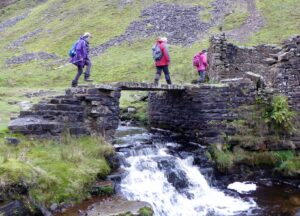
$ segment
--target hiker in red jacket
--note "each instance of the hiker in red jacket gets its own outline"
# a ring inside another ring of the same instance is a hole
[[[155,61],[155,65],[157,70],[154,82],[157,86],[161,75],[162,70],[163,71],[165,76],[166,81],[168,84],[172,84],[170,77],[168,66],[170,63],[170,59],[168,51],[167,42],[167,38],[163,37],[159,37],[155,45],[154,45],[152,49],[153,51],[153,58]]]
[[[207,56],[207,52],[206,50],[202,50],[202,51],[196,54],[193,59],[193,64],[196,68],[199,74],[199,81],[197,82],[201,83],[205,81],[206,71],[207,66],[208,68]]]

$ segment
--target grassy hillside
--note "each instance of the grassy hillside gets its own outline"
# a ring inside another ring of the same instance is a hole
[[[17,65],[7,65],[5,60],[27,53],[44,52],[56,54],[59,59],[66,60],[68,51],[72,44],[83,32],[88,31],[94,35],[91,44],[92,48],[122,34],[133,21],[141,20],[140,14],[142,10],[158,2],[173,3],[189,6],[202,5],[204,10],[199,14],[199,18],[208,22],[213,17],[211,13],[213,7],[209,4],[214,0],[185,0],[181,1],[175,0],[158,1],[146,0],[121,1],[111,0],[72,0],[68,1],[56,0],[41,1],[37,0],[20,0],[1,9],[0,22],[5,22],[9,19],[24,14],[28,14],[24,19],[0,32],[0,78],[0,94],[1,98],[0,109],[0,128],[5,128],[11,112],[19,110],[18,106],[6,103],[12,100],[24,101],[24,92],[51,88],[61,90],[69,86],[72,79],[75,74],[75,68],[72,64],[58,68],[61,64],[54,60],[37,60]],[[154,35],[147,38],[137,38],[132,42],[110,47],[103,54],[92,59],[93,64],[92,77],[97,82],[126,81],[152,81],[155,69],[151,57],[151,47],[156,36]],[[255,45],[261,43],[279,43],[291,35],[299,33],[300,27],[300,5],[297,0],[257,0],[256,5],[265,18],[266,26],[252,36],[244,45]],[[185,46],[171,44],[170,51],[172,62],[170,67],[171,77],[176,83],[189,82],[197,77],[191,63],[192,57],[197,50],[208,47],[208,33],[201,41]],[[217,32],[218,26],[226,26],[225,30],[240,27],[247,17],[247,13],[244,9],[235,11],[224,19],[224,23],[217,24],[211,28],[211,32]],[[17,41],[18,46],[12,47],[11,44]],[[29,35],[33,32],[37,34]],[[38,98],[29,100],[37,100]]]

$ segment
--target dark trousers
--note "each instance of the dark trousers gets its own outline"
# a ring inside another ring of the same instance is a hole
[[[206,71],[204,70],[200,70],[198,71],[199,75],[199,82],[205,82]]]
[[[85,61],[85,65],[83,66],[79,65],[77,65],[77,73],[73,81],[72,82],[73,84],[77,84],[80,77],[83,72],[83,70],[84,66],[86,66],[86,70],[84,74],[84,78],[87,79],[90,77],[90,73],[92,65],[90,60],[88,59],[86,60]]]
[[[166,81],[168,84],[172,84],[170,77],[168,66],[157,66],[157,68],[156,66],[157,70],[154,82],[156,84],[158,84],[161,74],[162,70],[164,73]]]

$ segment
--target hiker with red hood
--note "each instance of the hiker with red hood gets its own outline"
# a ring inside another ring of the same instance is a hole
[[[154,81],[154,82],[157,86],[161,75],[162,70],[163,71],[165,76],[166,81],[168,84],[172,84],[170,77],[169,71],[168,67],[170,63],[170,59],[168,51],[167,42],[167,38],[163,37],[159,37],[155,45],[154,45],[152,49],[153,53],[153,58],[155,61],[156,70],[156,75]]]
[[[202,50],[202,51],[196,54],[193,58],[193,65],[197,70],[199,74],[199,83],[203,83],[205,81],[206,71],[207,66],[208,68],[207,56],[207,52],[206,50]]]
[[[86,70],[84,74],[84,80],[88,82],[89,82],[93,81],[90,79],[89,80],[91,67],[92,65],[89,56],[89,39],[91,38],[91,34],[87,32],[82,36],[81,36],[79,40],[74,44],[69,54],[71,57],[70,63],[72,63],[77,66],[77,73],[75,77],[72,82],[72,87],[76,87],[78,83],[78,81],[80,77],[83,72],[84,67],[86,66]]]

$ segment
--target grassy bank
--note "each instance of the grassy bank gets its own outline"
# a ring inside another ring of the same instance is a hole
[[[77,202],[89,196],[89,185],[94,182],[97,178],[103,178],[110,173],[110,168],[105,158],[113,153],[112,147],[104,142],[100,137],[84,137],[77,139],[72,138],[66,134],[60,141],[48,140],[33,140],[22,137],[20,145],[14,146],[5,142],[4,135],[1,135],[0,148],[0,170],[1,196],[9,199],[18,197],[15,185],[22,185],[28,190],[28,194],[36,203],[48,207],[54,203],[60,203]],[[9,190],[15,197],[7,197]]]
[[[266,43],[269,44],[277,44],[293,35],[299,34],[300,28],[300,5],[298,0],[284,0],[286,1],[278,0],[256,0],[256,4],[259,10],[262,14],[265,19],[266,23],[265,27],[264,27],[258,32],[253,35],[248,41],[243,44],[245,45],[249,45],[249,46]]]
[[[211,147],[210,152],[211,158],[214,160],[219,171],[226,173],[231,172],[235,169],[240,165],[246,165],[252,168],[266,168],[271,169],[276,173],[286,177],[299,177],[300,173],[300,156],[294,151],[268,151],[260,152],[246,151],[240,148],[236,148],[233,150],[225,149],[216,145]]]

